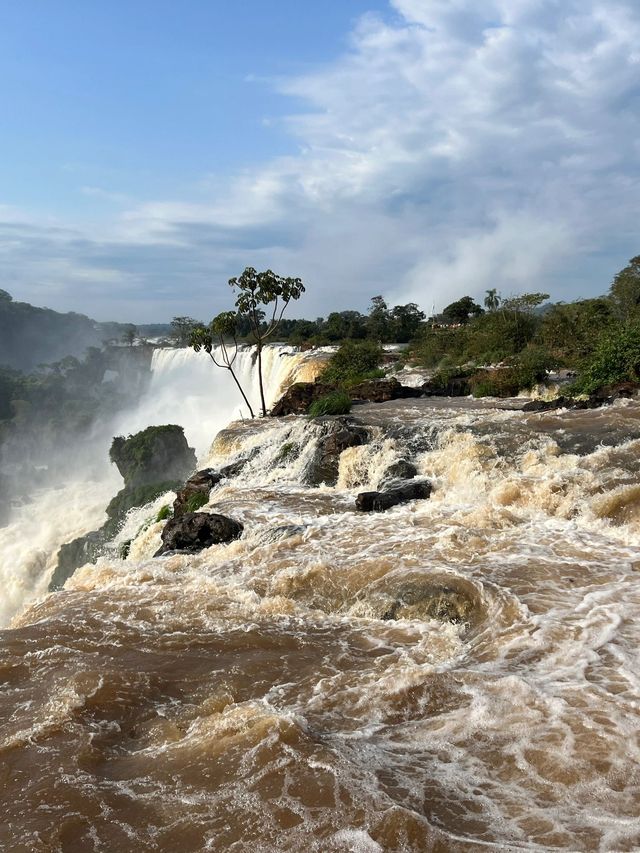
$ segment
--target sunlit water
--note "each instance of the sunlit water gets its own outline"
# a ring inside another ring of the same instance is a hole
[[[241,540],[198,553],[153,559],[162,527],[154,517],[171,494],[130,515],[119,539],[134,539],[128,559],[106,558],[77,572],[60,591],[17,617],[0,646],[3,849],[25,851],[298,851],[637,850],[640,846],[640,660],[640,403],[624,401],[602,410],[523,415],[517,402],[414,400],[353,409],[372,431],[372,443],[343,452],[337,487],[303,485],[323,425],[302,418],[236,423],[201,454],[201,463],[216,466],[249,456],[241,475],[212,491],[209,509],[228,514],[246,525]],[[356,492],[379,485],[390,462],[411,456],[434,485],[433,497],[370,516],[353,511]],[[452,620],[433,601],[454,594],[464,605],[461,618]]]

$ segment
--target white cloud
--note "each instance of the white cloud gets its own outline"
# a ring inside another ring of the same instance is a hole
[[[488,286],[509,292],[550,289],[558,299],[604,291],[612,273],[638,251],[636,228],[640,204],[638,157],[640,146],[640,10],[635,0],[451,0],[392,0],[393,17],[364,16],[352,34],[348,53],[314,74],[277,82],[280,91],[303,101],[308,109],[286,119],[286,128],[299,142],[300,152],[236,176],[204,180],[209,196],[125,204],[109,227],[92,234],[79,225],[74,236],[48,234],[45,243],[85,273],[95,267],[97,281],[119,273],[138,301],[149,292],[149,316],[174,309],[205,316],[228,300],[225,279],[250,263],[304,276],[310,287],[300,310],[310,316],[350,305],[365,307],[368,297],[381,291],[393,299],[441,306],[466,292],[479,297]],[[114,287],[114,304],[122,297]]]

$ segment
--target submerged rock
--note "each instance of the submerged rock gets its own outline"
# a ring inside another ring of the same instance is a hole
[[[110,460],[115,463],[125,482],[125,488],[131,489],[146,485],[170,480],[183,481],[195,469],[196,459],[194,450],[188,446],[182,426],[164,425],[150,427],[126,438],[120,436],[114,437],[109,453]]]
[[[344,450],[351,447],[365,445],[369,440],[369,431],[363,426],[348,418],[337,418],[335,419],[327,419],[321,423],[330,430],[319,442],[314,458],[305,471],[305,482],[310,485],[319,485],[323,483],[329,485],[335,485],[338,479],[339,463],[340,456]]]
[[[432,489],[431,483],[424,481],[419,482],[411,482],[404,485],[380,491],[362,492],[356,498],[356,509],[365,512],[384,511],[396,505],[418,499],[429,499]]]
[[[216,544],[224,544],[239,538],[244,530],[243,525],[236,521],[220,514],[199,512],[189,512],[168,521],[161,534],[163,545],[153,556],[160,556],[169,552],[195,553]]]
[[[450,586],[426,583],[408,583],[397,591],[396,596],[387,609],[381,616],[381,620],[422,619],[428,618],[457,624],[468,622],[475,611],[475,601],[463,590]]]

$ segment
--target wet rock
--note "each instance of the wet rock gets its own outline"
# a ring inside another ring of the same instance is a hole
[[[194,512],[209,501],[210,492],[223,478],[221,472],[208,468],[197,472],[188,479],[182,488],[177,491],[176,498],[173,505],[174,517],[178,517],[187,512]]]
[[[161,535],[163,544],[154,556],[160,556],[169,552],[190,553],[195,553],[214,544],[224,544],[239,538],[243,531],[243,525],[236,521],[220,514],[197,512],[189,512],[168,521]]]
[[[450,374],[437,374],[421,385],[421,389],[422,393],[427,396],[437,396],[456,397],[467,396],[471,395],[470,375],[469,371],[461,371],[458,373]]]
[[[293,414],[305,414],[310,406],[313,402],[335,390],[333,386],[321,383],[311,382],[299,382],[290,386],[282,397],[274,404],[269,416],[278,417]]]
[[[395,378],[380,378],[366,381],[354,386],[349,389],[349,394],[353,400],[373,402],[384,402],[397,399],[414,398],[423,396],[422,388],[411,387],[403,385]]]
[[[397,591],[394,599],[380,618],[384,620],[419,619],[431,619],[458,624],[468,622],[473,614],[475,607],[475,602],[465,591],[451,586],[436,584],[408,583]]]
[[[118,436],[113,439],[109,454],[110,460],[115,463],[125,482],[125,488],[132,489],[151,484],[170,480],[184,481],[196,466],[196,459],[194,450],[188,446],[182,427],[175,425],[151,426],[126,438]]]
[[[407,483],[401,486],[379,491],[364,492],[359,494],[356,499],[356,509],[365,512],[372,512],[384,511],[396,505],[418,499],[424,499],[429,498],[432,490],[431,484],[426,481]]]
[[[418,471],[415,465],[407,460],[403,459],[399,459],[388,466],[381,478],[383,482],[391,480],[411,480],[417,475]]]
[[[335,485],[338,479],[340,453],[350,447],[365,445],[369,440],[369,434],[368,430],[349,419],[343,418],[330,419],[321,422],[330,430],[319,442],[315,456],[305,471],[305,482],[310,485],[319,485],[323,483],[330,485]]]
[[[48,586],[49,592],[61,589],[68,578],[81,566],[95,561],[102,551],[106,538],[102,531],[94,531],[84,536],[79,537],[67,544],[61,546],[58,556],[58,562]]]

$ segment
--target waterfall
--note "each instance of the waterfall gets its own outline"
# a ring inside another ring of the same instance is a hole
[[[133,433],[150,425],[173,423],[183,426],[190,445],[194,446],[199,457],[207,451],[215,434],[231,421],[249,417],[249,412],[228,370],[218,368],[204,352],[197,353],[190,349],[159,348],[153,353],[151,382],[136,411],[121,419],[121,432]],[[263,349],[263,381],[267,407],[272,406],[290,382],[314,377],[321,362],[314,353],[301,353],[291,346],[269,345]],[[241,347],[233,368],[256,414],[261,410],[255,347]],[[214,353],[221,362],[220,351],[217,347]]]

